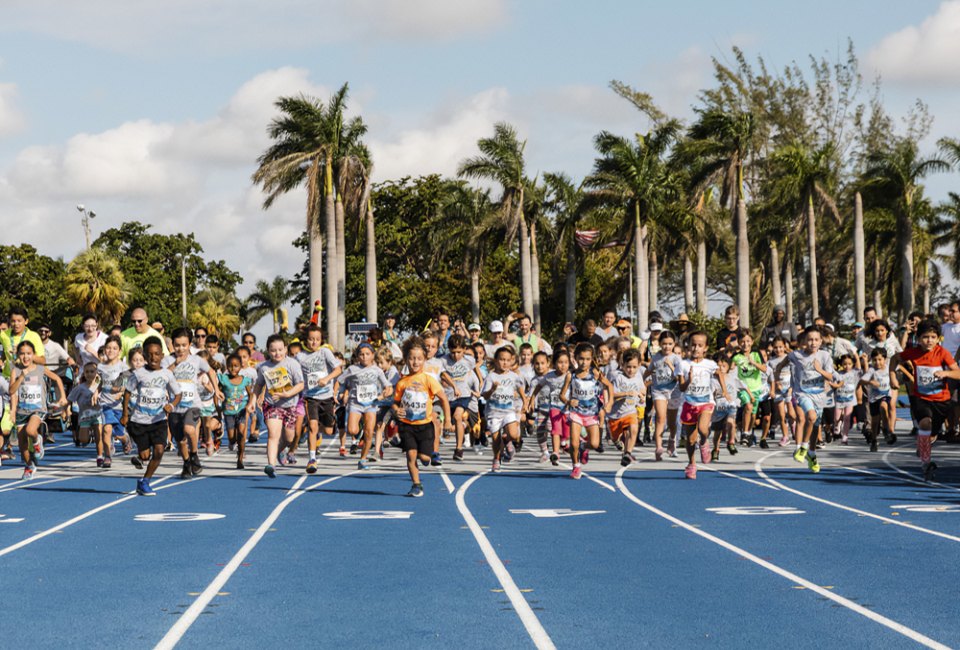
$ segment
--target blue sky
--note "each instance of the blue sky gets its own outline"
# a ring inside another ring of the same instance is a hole
[[[917,96],[927,101],[936,120],[932,137],[960,134],[960,91],[960,1],[913,0],[909,2],[598,2],[394,0],[276,0],[170,0],[166,2],[7,0],[0,5],[0,228],[47,253],[72,258],[84,245],[75,203],[96,209],[95,232],[135,217],[166,233],[193,229],[211,257],[223,258],[246,277],[245,291],[258,279],[296,272],[299,262],[288,245],[303,226],[302,196],[290,196],[265,214],[248,178],[266,142],[265,131],[276,96],[301,92],[325,97],[346,80],[352,85],[351,107],[367,120],[378,179],[433,172],[450,173],[499,119],[511,121],[527,139],[530,171],[564,171],[582,177],[593,163],[592,137],[600,128],[626,134],[646,127],[636,112],[606,88],[614,77],[651,93],[668,112],[688,118],[698,90],[710,83],[710,57],[727,57],[734,43],[777,68],[811,54],[840,56],[852,37],[867,80],[882,72],[887,106],[900,116]],[[956,174],[929,183],[936,196],[958,184]]]

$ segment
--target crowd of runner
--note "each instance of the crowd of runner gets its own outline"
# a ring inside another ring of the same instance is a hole
[[[465,452],[491,456],[491,470],[497,472],[529,443],[541,463],[569,467],[571,479],[579,479],[591,455],[615,447],[624,467],[636,462],[635,447],[653,444],[655,461],[686,454],[685,477],[696,479],[698,463],[717,461],[723,447],[733,456],[741,445],[794,447],[793,459],[819,473],[818,451],[831,442],[863,444],[876,452],[881,439],[893,445],[901,384],[908,397],[917,453],[926,479],[933,477],[932,444],[939,439],[955,442],[960,424],[957,393],[960,371],[954,358],[960,343],[960,302],[941,306],[936,314],[912,313],[898,331],[869,307],[846,338],[821,318],[803,329],[787,321],[780,305],[757,339],[741,326],[736,306],[726,308],[723,326],[713,337],[695,328],[685,313],[669,323],[652,311],[649,331],[634,333],[631,322],[608,309],[599,322],[565,323],[561,340],[549,342],[539,336],[529,316],[516,312],[485,327],[438,313],[423,332],[401,339],[391,315],[346,357],[326,344],[320,327],[312,323],[291,336],[271,335],[260,352],[254,334],[244,333],[236,350],[221,350],[221,342],[204,328],[165,330],[141,308],[132,310],[130,328],[105,328],[90,314],[67,349],[51,339],[51,327],[30,328],[27,309],[13,308],[0,328],[3,365],[0,461],[22,460],[24,481],[32,478],[56,427],[71,431],[74,445],[95,448],[97,467],[108,470],[119,453],[144,474],[136,483],[139,495],[154,496],[150,482],[166,451],[180,454],[183,479],[203,472],[202,454],[235,453],[237,470],[246,469],[246,445],[266,435],[265,475],[275,477],[279,466],[296,467],[301,446],[307,445],[306,473],[318,472],[318,450],[325,436],[339,442],[339,457],[356,456],[358,469],[365,470],[396,448],[402,450],[412,482],[409,496],[421,496],[420,466],[442,466],[441,445],[452,446],[451,462],[463,461]]]

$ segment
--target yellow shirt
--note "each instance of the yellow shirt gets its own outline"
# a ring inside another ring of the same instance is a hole
[[[24,341],[28,341],[34,345],[35,356],[43,358],[44,354],[44,346],[40,336],[36,333],[25,327],[24,331],[18,336],[13,335],[12,331],[8,329],[0,333],[0,343],[3,349],[3,376],[10,378],[16,358],[16,349],[19,344]]]

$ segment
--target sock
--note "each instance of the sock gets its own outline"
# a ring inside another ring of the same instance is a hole
[[[581,467],[581,463],[580,462],[576,462],[575,464],[574,462],[574,467],[577,468]]]
[[[810,448],[810,446],[809,442],[803,442],[802,444],[801,442],[800,448],[807,450],[811,449]]]
[[[916,444],[922,464],[925,466],[931,461],[931,431],[919,429]]]
[[[309,453],[309,460],[316,460],[316,450],[311,450]]]

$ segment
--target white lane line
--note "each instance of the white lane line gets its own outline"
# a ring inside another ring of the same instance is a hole
[[[778,489],[772,485],[746,477],[741,476],[728,472],[716,469],[704,464],[697,464],[697,470],[705,470],[717,473],[727,477],[733,478],[750,483],[757,486],[778,491]]]
[[[180,640],[215,596],[219,593],[246,558],[258,544],[289,504],[311,490],[345,477],[357,474],[357,470],[342,475],[331,477],[314,484],[303,490],[298,490],[292,494],[288,493],[218,574],[174,624],[156,646],[154,650],[173,649]],[[304,476],[297,484],[301,484],[308,477]]]
[[[814,501],[836,508],[881,521],[955,542],[960,542],[960,537],[929,529],[905,522],[879,515],[825,499],[784,485],[770,478],[762,469],[762,464],[765,459],[761,458],[755,464],[755,470],[757,474],[767,481],[783,490]]]
[[[889,480],[894,480],[909,484],[924,486],[932,485],[925,482],[919,479],[913,479],[908,476],[904,477],[881,473],[863,468],[861,468],[850,466],[843,466],[839,468],[842,469],[858,473],[870,475]]]
[[[139,497],[134,493],[100,506],[81,514],[58,525],[38,533],[28,538],[0,550],[0,558],[37,541],[86,519],[103,511],[135,498]],[[155,488],[156,491],[190,483],[191,481],[183,481]],[[168,476],[156,481],[153,485],[156,485],[172,477]],[[202,480],[207,477],[199,477],[192,480]]]
[[[491,470],[487,470],[473,476],[464,483],[456,493],[456,503],[457,507],[478,544],[484,556],[536,647],[541,650],[551,650],[556,648],[554,644],[497,554],[486,535],[465,504],[465,493],[473,483],[483,476],[489,474]]]
[[[718,545],[754,563],[823,597],[833,601],[926,647],[947,650],[948,646],[926,636],[921,633],[828,590],[724,540],[704,531],[657,508],[636,497],[624,484],[622,476],[626,468],[621,468],[616,475],[616,483],[621,493],[630,500],[645,509],[684,529]]]
[[[615,488],[609,484],[593,476],[582,470],[582,465],[581,467],[581,475],[591,481],[613,492],[617,492]],[[559,462],[558,465],[572,471],[572,466],[568,464],[563,462]]]
[[[79,478],[78,476],[70,476],[66,477],[52,478],[40,480],[24,481],[19,481],[15,484],[8,485],[0,488],[0,492],[5,492],[30,487],[34,487]]]
[[[888,450],[882,457],[883,462],[889,467],[904,476],[909,478],[910,481],[923,485],[939,487],[954,491],[960,492],[960,488],[933,481],[925,481],[919,478],[914,477],[912,474],[893,464],[889,457],[894,451],[906,451],[899,448]]]
[[[445,470],[441,469],[440,468],[439,472],[442,479],[448,491],[448,493],[453,494],[456,490],[456,489],[452,481],[447,474]]]

